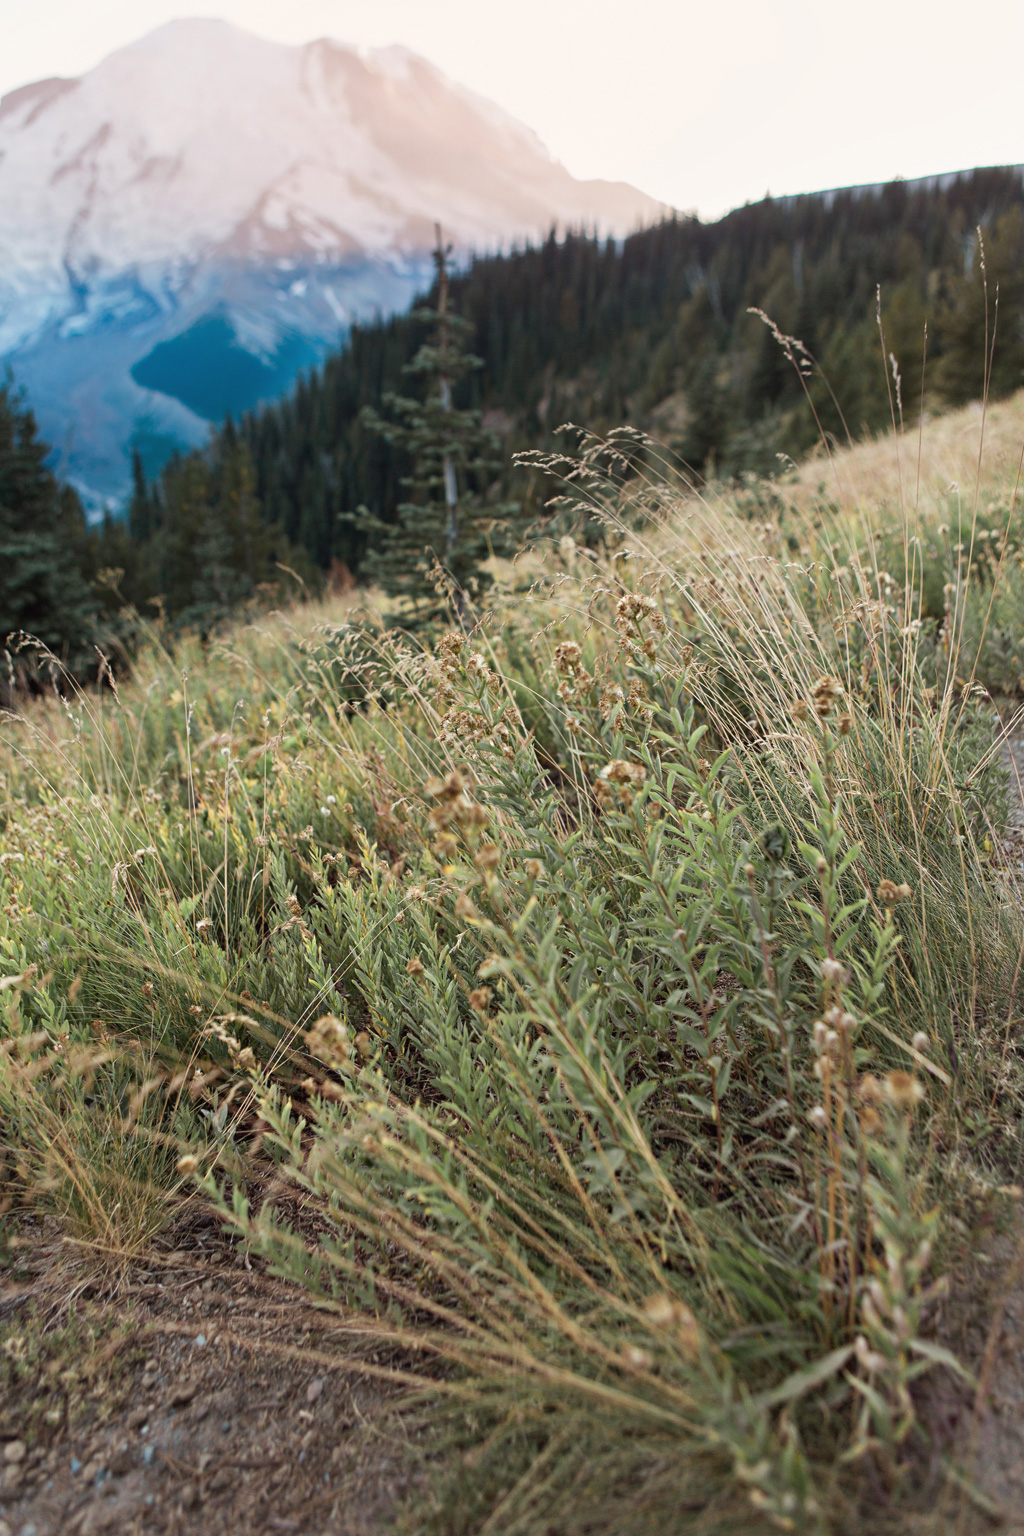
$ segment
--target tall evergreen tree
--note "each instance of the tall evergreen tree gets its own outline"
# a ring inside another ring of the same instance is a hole
[[[99,604],[84,575],[89,537],[80,502],[71,487],[62,487],[45,463],[49,446],[40,439],[34,414],[7,382],[0,392],[0,645],[16,644],[12,637],[28,635],[54,653],[69,670],[76,671],[93,663]],[[31,650],[19,649],[13,669],[27,680],[44,676]],[[9,670],[5,665],[0,689],[8,686]]]
[[[518,531],[519,503],[498,503],[488,497],[489,486],[502,467],[497,437],[482,426],[480,411],[456,407],[452,394],[482,362],[467,351],[466,339],[472,328],[451,310],[448,274],[449,247],[444,246],[439,225],[434,260],[436,268],[436,308],[420,308],[414,317],[432,330],[404,371],[421,386],[419,397],[386,393],[382,401],[387,417],[366,408],[363,423],[382,436],[410,466],[400,483],[407,496],[397,505],[395,522],[388,524],[362,507],[353,519],[371,541],[363,566],[364,573],[390,596],[402,600],[401,622],[414,628],[440,619],[453,609],[460,618],[493,581],[484,563],[492,554],[511,553]]]

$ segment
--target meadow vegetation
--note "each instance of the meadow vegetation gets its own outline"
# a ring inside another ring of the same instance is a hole
[[[0,1180],[11,1205],[47,1210],[110,1262],[141,1250],[182,1200],[209,1199],[239,1240],[328,1307],[360,1312],[444,1454],[435,1492],[407,1515],[408,1529],[454,1533],[770,1530],[953,1529],[971,1468],[928,1455],[927,1382],[942,1372],[970,1404],[971,1367],[950,1348],[946,1295],[983,1232],[1016,1223],[1023,1082],[1019,1040],[1024,929],[1003,736],[1024,693],[1024,519],[1017,480],[1024,399],[997,407],[991,458],[979,442],[986,418],[970,410],[765,480],[691,491],[633,428],[590,437],[539,467],[564,486],[542,543],[497,570],[486,607],[432,638],[383,627],[370,599],[311,604],[169,647],[155,628],[128,681],[34,701],[4,719],[0,744]]]

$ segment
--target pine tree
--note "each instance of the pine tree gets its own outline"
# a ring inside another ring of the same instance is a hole
[[[493,554],[512,552],[518,528],[519,504],[488,501],[487,489],[501,467],[497,437],[482,427],[480,411],[456,408],[452,397],[459,383],[483,364],[465,348],[470,326],[450,310],[448,262],[452,247],[445,247],[437,225],[435,307],[418,309],[415,318],[433,329],[404,371],[421,384],[421,398],[386,393],[382,398],[386,418],[369,408],[363,411],[363,424],[380,435],[410,466],[400,482],[407,497],[397,505],[395,522],[389,525],[363,508],[351,519],[371,540],[363,567],[365,575],[402,604],[401,623],[411,628],[442,620],[451,610],[461,620],[494,579],[483,563]]]
[[[147,480],[140,452],[136,447],[132,454],[132,474],[133,488],[128,510],[127,522],[129,531],[133,539],[140,543],[145,543],[152,537],[159,523],[159,505],[156,495]]]
[[[62,487],[45,463],[49,448],[39,437],[34,414],[8,384],[0,388],[0,600],[0,646],[18,646],[17,636],[26,634],[56,655],[68,670],[75,672],[93,664],[99,605],[82,572],[89,536],[80,502],[71,487]],[[20,648],[13,665],[24,681],[37,682],[46,677],[32,651]],[[0,688],[7,686],[10,673],[7,667]]]

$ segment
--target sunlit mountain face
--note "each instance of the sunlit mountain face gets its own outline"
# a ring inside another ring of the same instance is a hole
[[[79,79],[48,79],[11,92],[0,101],[0,353],[28,394],[64,472],[97,504],[122,492],[133,446],[152,470],[176,447],[202,442],[210,424],[285,392],[301,371],[338,343],[353,320],[404,307],[428,278],[435,221],[462,254],[544,236],[556,224],[622,234],[663,214],[663,206],[623,183],[575,181],[527,128],[402,47],[363,52],[326,39],[296,48],[269,43],[221,21],[173,22],[114,54]]]

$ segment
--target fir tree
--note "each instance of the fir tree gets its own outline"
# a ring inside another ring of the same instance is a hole
[[[0,388],[0,578],[0,646],[23,633],[53,652],[72,673],[93,664],[99,605],[81,569],[88,564],[89,535],[78,497],[70,487],[62,487],[45,463],[49,448],[39,437],[34,414],[8,384]],[[44,677],[31,651],[21,650],[14,666],[24,681],[34,682]]]
[[[452,610],[462,620],[469,606],[480,598],[493,579],[483,563],[493,554],[511,552],[518,529],[519,504],[489,501],[486,490],[502,466],[497,437],[482,427],[480,411],[456,407],[452,393],[482,362],[466,350],[466,339],[471,327],[450,309],[447,249],[437,226],[435,308],[418,309],[414,318],[433,329],[404,371],[419,382],[422,393],[418,398],[389,393],[383,396],[384,418],[368,407],[362,414],[365,425],[382,436],[410,467],[400,482],[405,494],[390,525],[362,508],[352,520],[371,540],[362,571],[388,595],[402,601],[402,623],[415,628],[441,619]]]

